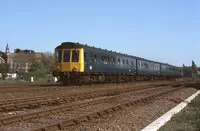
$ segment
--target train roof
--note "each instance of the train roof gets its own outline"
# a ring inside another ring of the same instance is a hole
[[[134,57],[138,59],[150,62],[152,62],[164,65],[176,67],[178,66],[174,66],[167,63],[164,63],[160,62],[147,59],[132,55],[130,55],[123,53],[118,52],[110,50],[110,51],[106,49],[104,49],[98,48],[94,46],[90,46],[86,44],[80,44],[79,42],[75,43],[77,42],[62,42],[61,45],[57,46],[56,49],[72,48],[85,48],[83,47],[94,48],[100,50],[102,50],[114,53],[118,53],[118,54],[127,56]]]

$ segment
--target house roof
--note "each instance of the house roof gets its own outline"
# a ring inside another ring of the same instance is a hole
[[[5,60],[2,57],[0,57],[0,61],[3,61],[4,64]],[[2,63],[2,62],[1,62]]]
[[[3,55],[5,55],[5,53],[1,51],[0,52],[0,56]]]

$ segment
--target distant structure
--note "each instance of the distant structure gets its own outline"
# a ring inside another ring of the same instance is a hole
[[[43,53],[39,52],[35,52],[34,50],[22,50],[18,48],[16,49],[14,49],[14,53],[11,53],[9,47],[8,42],[6,45],[5,52],[0,51],[0,64],[3,63],[8,63],[10,65],[10,69],[9,76],[11,77],[16,76],[16,73],[19,72],[28,72],[28,71],[30,68],[31,63],[34,61],[40,61]]]
[[[3,63],[5,63],[5,60],[6,56],[4,52],[0,51],[0,64]]]
[[[8,43],[7,43],[5,51],[6,57],[5,62],[8,63],[9,63],[10,59],[9,54],[10,56],[10,51],[8,45]]]

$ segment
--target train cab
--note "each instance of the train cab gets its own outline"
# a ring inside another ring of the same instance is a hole
[[[76,43],[66,42],[64,43],[63,43],[59,46],[55,48],[54,59],[55,59],[54,68],[54,72],[58,73],[56,74],[54,74],[54,76],[58,76],[65,77],[66,74],[70,74],[76,72],[84,72],[84,48],[80,45]]]

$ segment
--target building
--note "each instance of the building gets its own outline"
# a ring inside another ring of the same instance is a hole
[[[0,52],[0,64],[5,63],[5,53],[1,51]],[[0,80],[2,77],[2,75],[0,71]]]
[[[10,67],[10,72],[7,74],[10,74],[10,77],[16,76],[17,71],[18,72],[22,72],[23,73],[28,72],[29,68],[30,70],[30,64],[31,66],[32,62],[36,61],[40,61],[42,57],[42,54],[44,53],[36,52],[33,50],[22,50],[17,48],[16,50],[15,48],[13,53],[11,53],[9,47],[7,42],[7,44],[5,50],[5,52],[0,52],[0,64],[3,63],[8,63]]]
[[[6,56],[4,52],[0,51],[0,64],[3,63],[5,63],[5,58]]]

